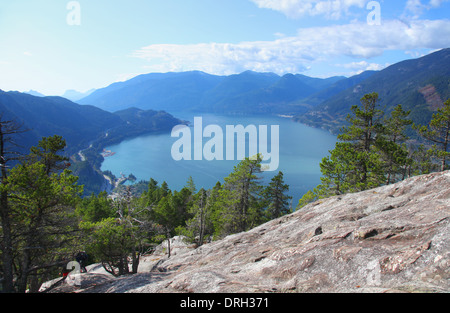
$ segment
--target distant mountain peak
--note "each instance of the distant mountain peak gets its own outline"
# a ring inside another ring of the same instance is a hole
[[[72,101],[77,101],[83,98],[88,96],[93,93],[96,89],[92,89],[86,92],[81,92],[71,89],[72,90],[68,90],[61,96]]]
[[[24,92],[27,94],[38,97],[45,97],[45,95],[37,91],[33,90],[29,90],[28,92]]]

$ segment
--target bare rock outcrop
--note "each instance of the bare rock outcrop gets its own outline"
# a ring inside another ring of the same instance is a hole
[[[333,197],[315,202],[290,215],[271,221],[248,232],[233,235],[195,249],[188,249],[169,258],[161,258],[152,269],[130,277],[108,282],[108,288],[99,286],[93,292],[122,292],[145,293],[167,292],[220,293],[281,292],[450,292],[450,171],[411,178],[399,183],[363,192]]]

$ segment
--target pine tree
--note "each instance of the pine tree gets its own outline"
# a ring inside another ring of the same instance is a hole
[[[284,215],[291,213],[290,205],[289,201],[293,197],[284,194],[289,191],[289,187],[286,183],[285,185],[283,177],[285,175],[280,171],[276,176],[274,176],[269,184],[265,189],[263,194],[265,199],[268,203],[267,209],[267,213],[269,220],[278,218]]]
[[[42,138],[37,146],[30,149],[31,153],[29,157],[31,158],[32,162],[38,161],[44,164],[46,172],[48,176],[51,172],[57,172],[62,170],[68,167],[68,163],[66,163],[69,159],[61,154],[66,146],[66,142],[61,136],[55,135],[56,136]]]
[[[164,236],[168,243],[168,257],[170,258],[171,254],[170,239],[174,234],[175,229],[179,226],[178,224],[177,211],[175,207],[171,204],[173,196],[171,190],[167,195],[160,200],[157,205],[152,211],[152,219],[162,227]]]
[[[414,129],[416,129],[422,137],[434,143],[433,147],[430,151],[434,156],[440,160],[440,170],[443,171],[447,169],[447,160],[450,156],[449,148],[450,134],[450,98],[445,103],[443,108],[438,109],[437,113],[434,114],[433,117],[428,126],[420,126],[414,125]]]
[[[322,175],[321,180],[322,184],[318,186],[316,191],[319,197],[321,198],[334,195],[338,195],[359,190],[360,181],[357,168],[355,151],[353,145],[350,143],[346,143],[338,142],[336,145],[334,150],[330,151],[330,156],[324,158],[320,164],[321,171]]]
[[[192,177],[193,176],[189,176],[188,180],[186,184],[186,188],[193,194],[195,194],[197,190],[196,187],[196,186]]]
[[[95,223],[107,218],[115,217],[115,212],[112,205],[112,200],[108,198],[108,194],[105,192],[101,192],[99,195],[91,194],[91,196],[83,198],[77,206],[76,211],[77,215],[81,217],[83,221],[86,221]]]
[[[193,217],[186,222],[186,226],[182,229],[181,233],[187,237],[189,241],[196,243],[198,247],[199,246],[203,245],[206,237],[213,235],[213,221],[212,216],[213,210],[213,204],[210,197],[205,189],[202,188],[195,196],[193,202],[192,206],[189,208],[189,212]]]
[[[350,124],[350,126],[342,128],[342,133],[338,137],[339,140],[351,143],[351,148],[354,154],[350,161],[354,170],[351,176],[353,187],[357,190],[364,190],[376,187],[382,184],[384,181],[382,165],[376,145],[377,136],[381,131],[381,119],[383,112],[377,108],[378,100],[378,93],[371,93],[364,96],[361,100],[361,106],[353,106],[351,109],[353,115],[348,115],[347,120]]]
[[[404,179],[406,175],[406,171],[412,160],[409,156],[409,152],[405,143],[408,139],[406,132],[406,128],[412,124],[412,121],[408,117],[411,111],[404,111],[401,105],[398,105],[392,112],[390,117],[384,121],[381,134],[377,139],[377,145],[383,154],[384,168],[387,178],[386,184],[390,184],[393,182]]]
[[[225,182],[221,189],[219,201],[222,209],[219,215],[220,225],[216,230],[216,234],[218,233],[219,237],[248,230],[260,224],[262,217],[262,203],[260,194],[262,190],[258,176],[261,172],[261,165],[262,157],[259,155],[254,158],[247,158],[243,160],[235,167],[233,172],[229,176],[225,178]]]
[[[9,293],[14,292],[14,257],[13,244],[12,209],[9,202],[8,187],[8,178],[9,174],[8,170],[11,163],[20,159],[20,154],[18,151],[16,141],[14,137],[16,135],[25,132],[22,128],[22,126],[11,120],[3,120],[3,116],[0,114],[0,200],[0,224],[2,241],[0,241],[1,260],[1,264],[3,280],[2,283],[4,292]]]
[[[15,239],[14,248],[16,256],[14,261],[17,275],[16,287],[18,292],[25,292],[29,283],[30,276],[36,278],[40,270],[47,268],[48,264],[56,262],[61,248],[70,243],[75,239],[73,235],[76,225],[75,221],[69,213],[73,212],[78,199],[82,192],[82,186],[77,185],[78,178],[72,175],[70,171],[65,169],[64,159],[58,155],[62,147],[60,139],[54,141],[54,137],[42,139],[37,147],[32,148],[28,161],[18,165],[11,170],[8,179],[8,185],[4,186],[10,196],[10,206],[14,214],[12,220],[15,225]]]
[[[321,180],[321,184],[312,191],[310,191],[301,198],[297,208],[300,208],[311,202],[319,199],[351,192],[356,192],[365,190],[379,186],[385,182],[383,163],[380,156],[379,141],[380,136],[383,130],[381,120],[383,113],[378,107],[378,93],[366,94],[363,98],[361,98],[361,106],[351,106],[352,114],[347,115],[347,121],[349,125],[341,129],[341,133],[338,137],[339,141],[329,155],[323,159],[320,165],[322,175]]]

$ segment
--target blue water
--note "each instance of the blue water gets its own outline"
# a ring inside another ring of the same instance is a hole
[[[279,169],[275,172],[265,172],[261,175],[263,183],[268,183],[272,177],[280,171],[284,173],[285,182],[291,187],[289,193],[293,198],[294,209],[302,195],[320,183],[320,162],[336,144],[336,137],[325,131],[313,128],[294,122],[290,119],[276,116],[265,116],[241,117],[209,114],[170,112],[178,118],[194,122],[194,116],[201,116],[203,120],[203,128],[212,124],[222,126],[225,141],[226,133],[226,125],[256,125],[267,125],[269,140],[271,125],[279,125],[280,129],[279,144]],[[213,187],[218,181],[223,182],[224,177],[228,176],[240,161],[203,161],[174,161],[171,154],[172,145],[180,138],[172,138],[170,133],[166,134],[148,135],[125,141],[106,148],[117,153],[113,156],[106,158],[101,169],[112,171],[117,177],[122,173],[128,176],[131,172],[140,180],[148,180],[152,178],[161,183],[165,180],[172,190],[179,190],[185,186],[189,176],[193,177],[197,189],[203,188],[208,189]],[[203,145],[211,139],[203,138]],[[192,138],[194,135],[194,130],[191,126]],[[269,152],[271,142],[268,142]]]

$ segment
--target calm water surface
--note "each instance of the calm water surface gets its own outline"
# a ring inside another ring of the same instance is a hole
[[[211,114],[177,113],[171,113],[178,118],[194,122],[194,116],[201,116],[203,120],[203,128],[212,124],[222,126],[225,141],[226,133],[226,125],[267,125],[269,130],[268,135],[270,140],[270,125],[280,125],[279,152],[279,169],[275,172],[265,172],[261,175],[264,183],[269,182],[272,177],[280,171],[284,173],[285,182],[291,187],[289,193],[293,198],[294,208],[302,195],[320,183],[320,163],[323,157],[327,156],[329,150],[333,149],[336,142],[336,137],[325,131],[313,128],[294,122],[290,119],[276,116],[264,116],[242,117]],[[107,148],[116,153],[114,156],[106,158],[101,169],[113,172],[116,176],[133,174],[140,180],[148,180],[152,178],[161,183],[166,180],[172,190],[179,190],[184,187],[189,176],[193,177],[197,189],[203,188],[208,189],[213,187],[217,181],[223,182],[223,178],[229,175],[240,161],[174,161],[171,155],[172,146],[179,138],[172,138],[170,133],[165,134],[149,135],[138,137]],[[203,138],[203,145],[211,139]],[[192,137],[194,132],[191,127]],[[268,146],[270,152],[270,141]]]

